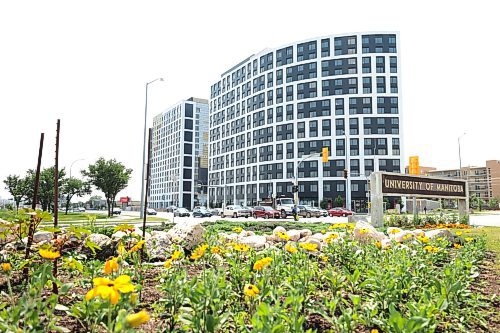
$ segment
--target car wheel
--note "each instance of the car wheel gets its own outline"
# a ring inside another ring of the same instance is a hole
[[[283,209],[281,212],[281,216],[282,218],[286,218],[287,216],[285,211]]]
[[[347,214],[344,214],[341,216],[346,217],[347,217]]]
[[[256,220],[257,219],[257,215],[255,214],[253,214],[253,216]]]
[[[267,214],[265,214],[264,218],[267,219],[269,219],[269,215]]]
[[[233,218],[237,218],[238,216],[239,215],[235,212],[234,214],[233,212]]]
[[[330,217],[334,217],[334,215],[333,214],[329,214]]]
[[[311,216],[311,213],[309,212],[307,212],[305,217],[308,218],[312,217]]]

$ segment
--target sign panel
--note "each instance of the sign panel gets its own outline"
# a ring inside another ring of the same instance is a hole
[[[417,156],[410,156],[409,159],[409,174],[412,175],[420,175],[419,157]]]
[[[385,195],[389,194],[410,195],[415,196],[438,197],[466,198],[466,181],[458,180],[437,179],[428,177],[416,176],[411,176],[395,174],[384,174],[382,176],[382,193]]]
[[[130,198],[128,197],[121,197],[120,199],[120,203],[128,203],[130,200]]]

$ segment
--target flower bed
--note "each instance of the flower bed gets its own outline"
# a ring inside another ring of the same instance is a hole
[[[173,239],[166,250],[164,262],[155,265],[146,263],[141,258],[142,251],[149,253],[156,244],[149,239],[168,239],[164,233],[152,233],[144,242],[131,227],[117,227],[115,234],[122,234],[110,238],[115,247],[113,257],[100,261],[65,244],[81,230],[63,231],[58,240],[43,242],[29,261],[23,261],[21,251],[5,251],[1,260],[0,289],[2,300],[0,304],[0,331],[81,331],[128,332],[138,328],[146,331],[209,332],[299,332],[307,331],[416,332],[459,330],[487,330],[486,299],[471,291],[471,284],[479,274],[478,266],[484,256],[485,242],[483,237],[471,236],[468,229],[451,234],[448,230],[412,231],[389,227],[384,235],[362,222],[354,226],[350,224],[334,224],[313,234],[310,230],[288,230],[278,227],[266,235],[253,235],[250,231],[236,229],[225,233],[207,232],[196,246],[191,233],[189,246],[181,239]],[[25,266],[31,268],[29,284],[21,282],[21,271]],[[95,245],[82,241],[81,245],[100,251]],[[57,259],[59,274],[55,277],[52,268]],[[54,284],[58,285],[58,295],[52,294]],[[249,242],[251,236],[264,242]]]

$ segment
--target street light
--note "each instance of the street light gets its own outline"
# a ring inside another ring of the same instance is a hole
[[[467,134],[466,133],[465,131],[463,134],[458,137],[458,144],[459,160],[459,177],[461,180],[462,176],[462,169],[461,156],[461,152],[460,139]]]
[[[141,218],[143,218],[144,202],[144,193],[145,169],[146,137],[147,128],[147,124],[148,92],[148,88],[149,84],[151,84],[157,81],[164,81],[164,79],[162,78],[158,78],[154,80],[147,83],[146,84],[145,104],[144,123],[144,134],[143,141],[142,172],[141,193],[140,219]]]
[[[345,170],[347,170],[346,185],[346,208],[347,210],[351,210],[351,199],[350,182],[349,175],[350,171],[349,158],[349,154],[350,144],[348,136],[348,133],[344,128],[345,146],[344,144],[346,160],[345,165]]]
[[[72,170],[72,168],[73,164],[79,161],[82,161],[86,159],[78,159],[74,161],[73,161],[70,166],[69,174],[69,178],[71,178]]]
[[[298,176],[300,165],[306,160],[310,158],[316,157],[320,157],[321,155],[321,153],[311,153],[313,154],[305,155],[304,155],[301,161],[297,164],[294,181],[294,185],[298,187]],[[298,190],[295,192],[294,193],[294,199],[295,205],[299,205],[299,201]]]

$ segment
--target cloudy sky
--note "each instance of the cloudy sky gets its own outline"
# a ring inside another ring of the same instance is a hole
[[[400,31],[404,122],[405,155],[419,155],[421,165],[449,168],[459,167],[457,137],[466,132],[462,142],[462,165],[482,165],[486,159],[500,159],[498,140],[499,106],[492,102],[499,89],[500,66],[496,65],[500,47],[498,40],[498,12],[492,1],[264,1],[260,0],[246,1],[47,1],[1,1],[0,6],[0,181],[10,174],[24,174],[25,170],[36,167],[39,136],[42,131],[46,135],[43,166],[53,165],[56,121],[61,118],[61,141],[60,164],[68,170],[73,162],[73,176],[99,157],[115,158],[135,170],[129,187],[120,194],[139,199],[145,93],[145,83],[163,76],[166,82],[157,82],[150,86],[149,119],[173,103],[191,96],[208,98],[210,86],[222,72],[250,55],[268,47],[274,47],[298,40],[338,33],[370,31]],[[0,197],[9,197],[1,184]]]

